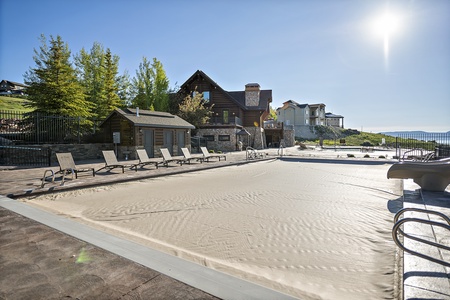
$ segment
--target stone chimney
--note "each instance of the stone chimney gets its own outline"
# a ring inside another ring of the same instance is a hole
[[[260,92],[260,85],[257,83],[249,83],[245,85],[245,105],[248,106],[259,106]]]

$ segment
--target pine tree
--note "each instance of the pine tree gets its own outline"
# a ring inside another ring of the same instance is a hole
[[[84,89],[88,101],[92,103],[92,113],[95,118],[99,120],[103,119],[113,110],[118,107],[123,107],[124,103],[119,96],[119,84],[128,77],[118,77],[118,69],[119,57],[111,54],[109,47],[106,51],[100,43],[95,42],[89,53],[83,48],[75,58],[78,69],[79,77]]]
[[[104,78],[105,100],[103,110],[101,111],[102,113],[99,117],[102,119],[106,117],[108,113],[116,108],[121,106],[121,100],[118,95],[119,88],[119,84],[117,75],[118,71],[118,56],[112,56],[109,47],[106,51],[104,63],[104,72],[105,70]]]
[[[103,84],[104,64],[104,50],[102,45],[96,42],[95,42],[89,53],[83,47],[79,54],[75,56],[75,62],[78,68],[79,79],[84,89],[84,92],[86,96],[86,100],[92,104],[92,114],[93,118],[98,119],[103,106],[102,103],[105,102],[105,93]]]
[[[25,74],[25,83],[30,86],[27,90],[30,105],[35,111],[53,115],[63,115],[67,116],[88,118],[91,116],[90,109],[90,104],[85,98],[82,87],[77,79],[76,72],[70,61],[70,51],[68,45],[62,41],[62,38],[58,35],[55,40],[52,35],[48,44],[43,34],[40,39],[42,44],[39,50],[34,49],[35,54],[33,58],[36,64],[36,68],[31,68]]]

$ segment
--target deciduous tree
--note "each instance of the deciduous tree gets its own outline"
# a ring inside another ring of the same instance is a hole
[[[179,106],[178,116],[195,126],[196,128],[208,122],[212,114],[212,109],[214,105],[207,107],[203,104],[205,104],[202,93],[194,93],[194,97],[187,95]]]
[[[143,57],[143,61],[140,63],[139,68],[136,72],[136,76],[132,81],[132,89],[133,95],[132,106],[150,110],[165,111],[169,111],[169,81],[164,70],[161,62],[154,58],[151,65],[150,62],[146,57]]]
[[[153,58],[152,68],[154,77],[153,79],[154,83],[153,86],[152,95],[154,106],[155,111],[168,111],[169,107],[169,81],[167,77],[164,69],[162,63],[155,58]]]

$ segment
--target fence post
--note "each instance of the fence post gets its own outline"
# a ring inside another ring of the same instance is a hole
[[[38,145],[40,142],[40,127],[39,116],[39,112],[36,112],[35,116],[36,120],[36,139]]]
[[[401,151],[399,147],[398,137],[397,135],[395,144],[396,150],[396,154],[398,161],[400,161],[400,157]]]
[[[51,156],[52,152],[51,148],[47,148],[48,154],[47,152],[48,158],[48,165],[50,168],[51,164]]]
[[[78,144],[81,144],[80,131],[80,117],[78,117]]]

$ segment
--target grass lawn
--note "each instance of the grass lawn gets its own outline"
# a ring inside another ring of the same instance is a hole
[[[16,98],[7,96],[0,96],[0,110],[11,110],[19,112],[28,112],[34,110],[32,109],[24,106],[24,104],[28,102],[28,100],[20,98]]]

